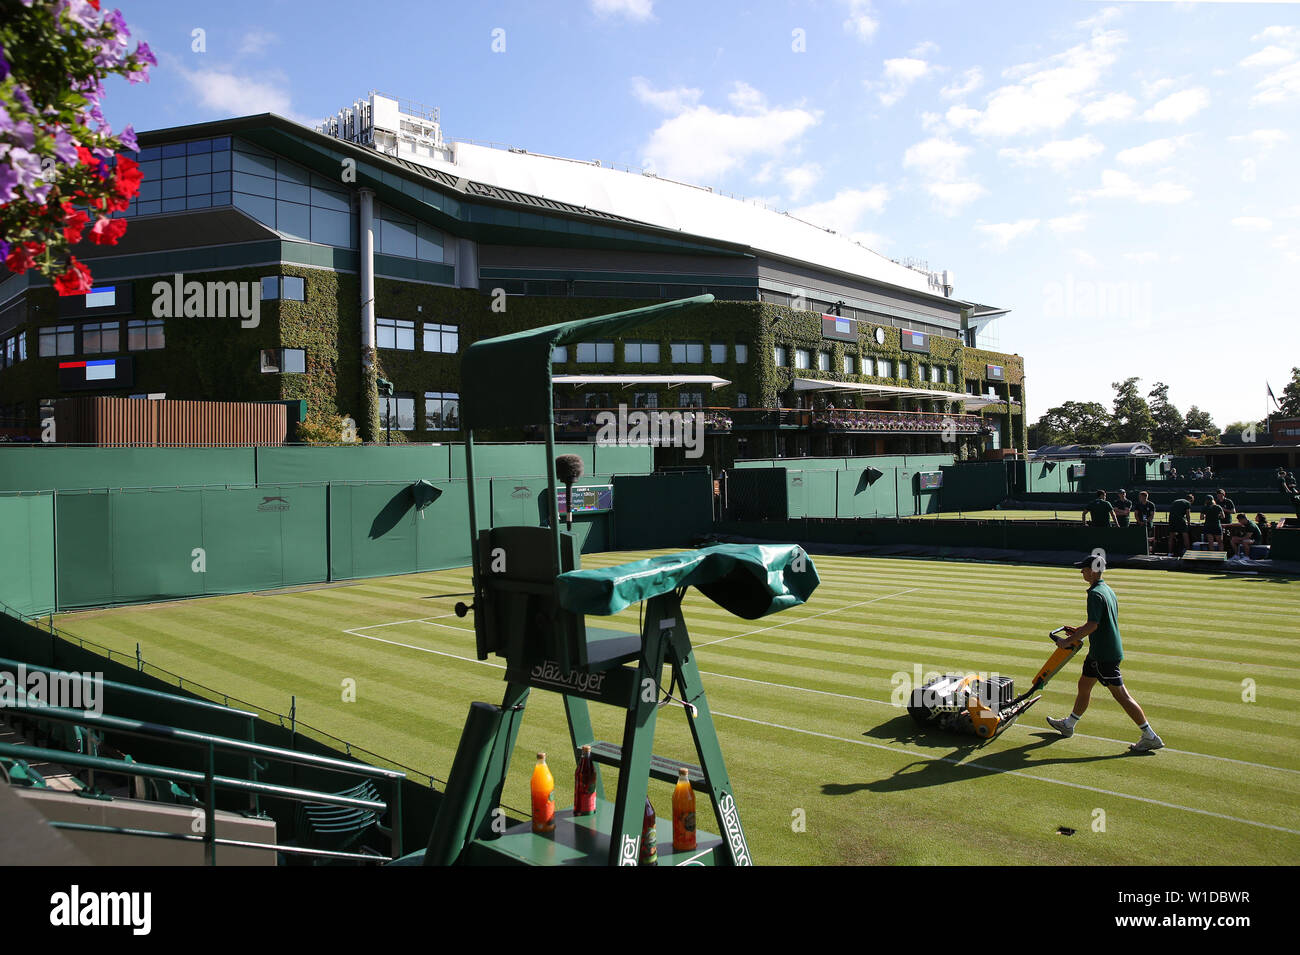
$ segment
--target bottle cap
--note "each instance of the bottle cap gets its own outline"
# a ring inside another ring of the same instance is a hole
[[[689,775],[688,769],[684,767],[679,767],[679,777],[683,779],[688,779]]]
[[[588,744],[584,744],[581,748],[581,752],[585,755],[590,754],[592,746]]]
[[[546,752],[538,752],[536,757],[540,760],[544,760],[546,756]]]

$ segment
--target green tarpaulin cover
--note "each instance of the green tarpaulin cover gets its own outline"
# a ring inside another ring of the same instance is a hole
[[[605,568],[567,572],[557,577],[557,596],[561,606],[573,613],[612,615],[634,603],[682,587],[695,586],[712,601],[740,618],[755,619],[803,604],[821,582],[811,558],[797,545],[754,545],[722,544],[687,552],[646,559]]]
[[[461,410],[463,426],[468,429],[514,427],[549,423],[546,419],[551,391],[552,347],[612,337],[660,318],[677,315],[714,301],[711,293],[693,297],[627,311],[561,323],[476,342],[468,348],[462,360],[461,383]]]

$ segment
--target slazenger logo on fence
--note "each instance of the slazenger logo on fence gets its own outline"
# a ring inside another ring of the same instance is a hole
[[[596,416],[597,432],[595,444],[606,446],[629,446],[684,447],[688,458],[700,458],[703,454],[702,442],[705,424],[704,413],[700,410],[670,411],[629,411],[626,404],[620,404],[617,411],[601,411]]]
[[[531,488],[527,486],[515,486],[511,493],[511,498],[522,499],[526,499],[532,496]]]
[[[256,328],[260,323],[261,286],[256,282],[183,281],[182,273],[175,273],[172,282],[160,281],[151,286],[154,297],[152,315],[158,318],[192,317],[203,318],[239,317],[242,328]]]
[[[530,676],[533,681],[567,689],[576,689],[581,693],[599,694],[603,686],[605,673],[581,673],[573,670],[568,676],[564,676],[558,664],[551,661],[546,661],[532,668]]]
[[[38,705],[83,710],[100,716],[103,711],[103,673],[48,673],[42,670],[29,671],[24,664],[19,664],[16,673],[0,670],[0,709],[17,705]]]
[[[748,866],[752,864],[734,800],[730,793],[724,793],[719,801],[719,807],[723,825],[728,837],[736,865]]]
[[[151,892],[82,892],[75,883],[68,892],[56,892],[50,897],[51,909],[49,918],[51,926],[129,926],[135,936],[149,935],[151,930]]]
[[[623,834],[622,841],[619,864],[621,866],[637,866],[639,861],[639,838],[627,834]]]
[[[262,502],[257,507],[257,511],[286,511],[291,508],[288,500],[282,497],[276,496],[263,497]]]

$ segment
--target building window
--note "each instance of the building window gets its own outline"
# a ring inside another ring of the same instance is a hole
[[[699,392],[683,392],[679,394],[679,407],[684,408],[703,408],[703,393]]]
[[[116,305],[116,289],[113,285],[105,287],[95,287],[85,295],[85,308],[89,309],[93,308],[110,307]]]
[[[710,345],[710,362],[713,364],[724,364],[727,360],[726,354],[727,348],[725,343],[712,342]]]
[[[127,324],[127,346],[130,351],[153,350],[165,348],[164,324],[162,319],[150,319],[148,320],[130,320]]]
[[[82,353],[87,354],[100,354],[120,351],[120,322],[105,322],[103,323],[88,323],[82,325]]]
[[[604,342],[579,343],[577,347],[577,362],[582,363],[612,363],[614,359],[614,344],[611,340]]]
[[[411,321],[379,318],[376,321],[376,344],[378,348],[384,348],[411,351],[415,351],[415,323]]]
[[[796,349],[795,354],[795,368],[801,370],[805,370],[810,368],[811,360],[811,351],[808,349]]]
[[[11,366],[15,364],[17,348],[17,340],[11,337],[4,342],[3,354],[0,354],[0,367]]]
[[[423,347],[425,352],[449,354],[455,354],[458,350],[458,327],[454,325],[447,325],[431,323],[424,323],[423,331],[424,341]]]
[[[945,382],[950,385],[955,384],[955,369],[951,366],[945,369]]]
[[[821,351],[818,355],[818,370],[826,372],[831,372],[831,352]]]
[[[634,399],[633,406],[636,408],[658,408],[658,394],[654,392],[642,393],[634,393]]]
[[[458,393],[425,392],[425,429],[430,431],[449,430],[459,430],[459,397]]]
[[[786,346],[778,345],[774,347],[774,362],[777,367],[788,367],[789,363],[788,350]]]
[[[71,355],[75,353],[75,325],[59,325],[39,329],[39,356],[44,357]]]
[[[305,350],[290,348],[261,349],[260,369],[262,373],[305,374]]]
[[[606,408],[610,407],[609,393],[589,393],[584,396],[583,406],[586,408]]]
[[[27,334],[24,330],[18,337],[18,361],[24,361],[27,357]]]
[[[266,276],[261,279],[261,297],[263,301],[283,299],[289,301],[305,301],[305,281],[302,277],[292,276]]]
[[[887,378],[892,378],[892,361],[887,359],[878,359],[876,377]]]
[[[415,398],[413,393],[398,393],[393,396],[381,398],[384,403],[381,409],[381,428],[403,431],[413,431],[415,426]]]
[[[932,366],[930,369],[930,381],[933,383],[942,383],[943,377],[943,370],[937,366]]]
[[[843,362],[843,373],[846,375],[851,375],[855,374],[854,361],[854,356],[845,354]]]
[[[558,345],[553,347],[552,359],[554,364],[567,363],[569,359],[567,346],[560,346]]]
[[[905,380],[909,378],[909,364],[905,361],[899,361],[898,366],[898,374],[897,376],[899,380]]]
[[[747,393],[740,392],[742,393],[737,393],[737,408],[745,408],[749,405]]]
[[[624,351],[625,361],[629,363],[658,363],[660,359],[660,346],[658,342],[646,341],[629,341],[624,343]]]
[[[748,348],[747,344],[737,343],[735,346],[735,359],[736,363],[741,364],[747,363],[748,352]]]
[[[671,359],[674,364],[697,364],[703,362],[704,350],[704,343],[700,341],[693,342],[687,341],[676,341],[671,343]]]

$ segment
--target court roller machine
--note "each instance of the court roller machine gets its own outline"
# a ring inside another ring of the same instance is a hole
[[[1082,647],[1082,641],[1070,646],[1061,646],[1056,639],[1066,628],[1060,627],[1048,635],[1058,646],[1034,678],[1029,690],[1015,697],[1013,679],[1001,676],[985,677],[975,674],[940,676],[913,690],[907,710],[918,724],[955,733],[976,736],[983,740],[990,740],[1001,734],[1042,697],[1036,696]]]

